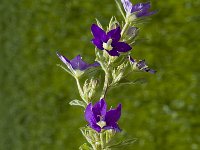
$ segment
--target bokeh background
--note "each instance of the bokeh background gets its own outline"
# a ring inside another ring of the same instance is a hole
[[[0,0],[0,149],[3,150],[69,150],[78,149],[79,146],[84,143],[84,139],[78,128],[86,124],[83,118],[83,110],[78,107],[72,107],[68,104],[70,100],[79,98],[75,83],[71,76],[55,65],[61,63],[55,54],[57,50],[64,54],[70,59],[79,54],[83,55],[85,60],[92,63],[94,60],[94,47],[90,42],[91,37],[90,28],[91,24],[95,22],[94,18],[98,18],[106,26],[111,16],[115,14],[120,22],[122,18],[113,0],[59,0],[55,1],[51,0]],[[138,58],[145,58],[150,66],[159,72],[155,75],[144,73],[138,75],[147,79],[146,83],[133,86],[125,86],[114,89],[110,92],[107,99],[109,104],[114,106],[120,102],[123,104],[123,112],[122,117],[119,123],[125,136],[129,137],[138,138],[137,143],[125,149],[146,150],[200,150],[200,111],[199,92],[200,72],[199,66],[200,62],[199,55],[200,43],[200,0],[181,0],[177,1],[173,0],[164,1],[158,0],[152,0],[153,9],[159,10],[158,14],[153,16],[149,22],[141,26],[140,38],[144,40],[135,46],[132,55]],[[131,78],[135,78],[134,74]]]

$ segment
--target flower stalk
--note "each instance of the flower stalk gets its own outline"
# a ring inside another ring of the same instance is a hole
[[[82,60],[82,56],[78,55],[71,60],[62,55],[58,53],[56,54],[60,59],[66,66],[66,68],[61,65],[57,65],[68,73],[75,78],[79,94],[82,100],[78,100],[76,99],[70,102],[70,105],[80,106],[84,108],[84,117],[88,124],[84,127],[80,128],[81,132],[87,141],[91,145],[84,144],[78,149],[83,150],[110,150],[114,147],[120,146],[124,146],[124,144],[131,144],[136,140],[129,140],[116,143],[112,146],[110,142],[121,130],[118,124],[121,114],[122,104],[121,106],[120,102],[116,108],[108,107],[111,108],[107,110],[106,96],[110,88],[119,86],[121,81],[126,79],[129,74],[135,71],[147,72],[153,74],[157,71],[151,69],[146,65],[145,60],[137,60],[131,57],[132,48],[135,38],[138,34],[137,19],[146,17],[155,14],[156,11],[150,11],[150,2],[143,3],[139,3],[134,5],[128,0],[121,0],[124,10],[123,11],[120,3],[116,0],[117,5],[124,19],[125,24],[121,25],[113,15],[108,26],[105,30],[97,18],[97,24],[91,24],[91,30],[93,37],[91,41],[94,46],[95,46],[96,62],[89,64]],[[101,78],[97,79],[92,75],[89,74],[92,72],[99,73],[97,68],[95,71],[96,66],[104,71],[104,79],[105,80],[101,81]],[[98,92],[101,93],[98,95],[97,88],[99,82],[102,82],[103,82],[103,86],[102,91]],[[93,104],[94,98],[93,100],[93,96],[100,96],[100,100]],[[84,83],[83,87],[80,83]],[[86,79],[81,76],[86,76]],[[83,80],[85,79],[85,83]]]

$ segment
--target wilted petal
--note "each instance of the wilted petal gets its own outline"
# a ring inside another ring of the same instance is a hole
[[[126,43],[122,42],[118,42],[116,43],[114,48],[119,52],[127,52],[131,50],[133,48],[131,46]]]
[[[97,25],[96,24],[92,24],[91,29],[92,33],[95,38],[96,40],[96,38],[99,39],[104,39],[106,36],[106,32],[103,30]]]
[[[131,62],[134,63],[137,61],[135,60],[129,55],[128,57]]]
[[[104,99],[102,99],[96,103],[93,107],[92,110],[97,122],[99,122],[101,118],[99,117],[103,117],[103,119],[106,114],[107,105]]]
[[[131,13],[132,7],[133,7],[131,2],[128,0],[121,0],[121,1],[126,12],[127,12]]]
[[[92,104],[91,103],[86,107],[85,112],[85,120],[91,125],[93,125],[97,123],[97,122],[94,116],[92,109]]]
[[[149,68],[146,64],[145,60],[141,60],[138,62],[135,61],[135,62],[133,62],[130,58],[132,57],[129,58],[131,62],[135,63],[136,62],[137,64],[136,65],[138,69],[143,71],[148,72],[152,74],[155,74],[157,72],[154,70]]]
[[[145,60],[141,60],[137,63],[137,67],[140,69],[142,69],[142,68],[146,67],[146,65]]]
[[[154,70],[149,68],[144,68],[143,70],[152,74],[155,74],[157,71]]]
[[[99,39],[92,39],[92,42],[98,49],[103,50],[104,50],[103,46],[103,42]]]
[[[121,105],[120,103],[116,109],[112,109],[107,112],[105,117],[105,121],[108,126],[113,124],[117,122],[120,118],[121,114]]]
[[[107,36],[110,40],[110,37],[113,41],[114,42],[118,42],[120,40],[121,36],[121,31],[120,27],[116,27],[118,28],[112,30],[107,33]]]
[[[134,38],[138,33],[138,28],[136,27],[131,27],[127,30],[126,34],[128,37],[129,38]]]

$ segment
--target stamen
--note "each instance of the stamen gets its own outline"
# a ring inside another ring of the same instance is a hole
[[[106,50],[112,50],[114,48],[110,45],[112,44],[112,39],[110,39],[106,42],[108,43],[103,43],[103,48]]]

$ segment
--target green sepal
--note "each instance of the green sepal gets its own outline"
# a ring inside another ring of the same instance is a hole
[[[119,86],[124,85],[130,85],[141,84],[146,83],[146,79],[144,78],[139,78],[133,81],[131,81],[127,79],[123,78],[125,79],[123,79],[119,82]]]
[[[76,100],[77,99],[73,100],[69,103],[69,104],[73,106],[80,106],[86,108],[87,105],[86,104],[84,101]]]
[[[96,17],[95,19],[96,21],[98,26],[103,29],[103,28],[100,22]]]
[[[85,143],[79,147],[79,150],[91,150],[93,149],[86,144],[88,143]]]

